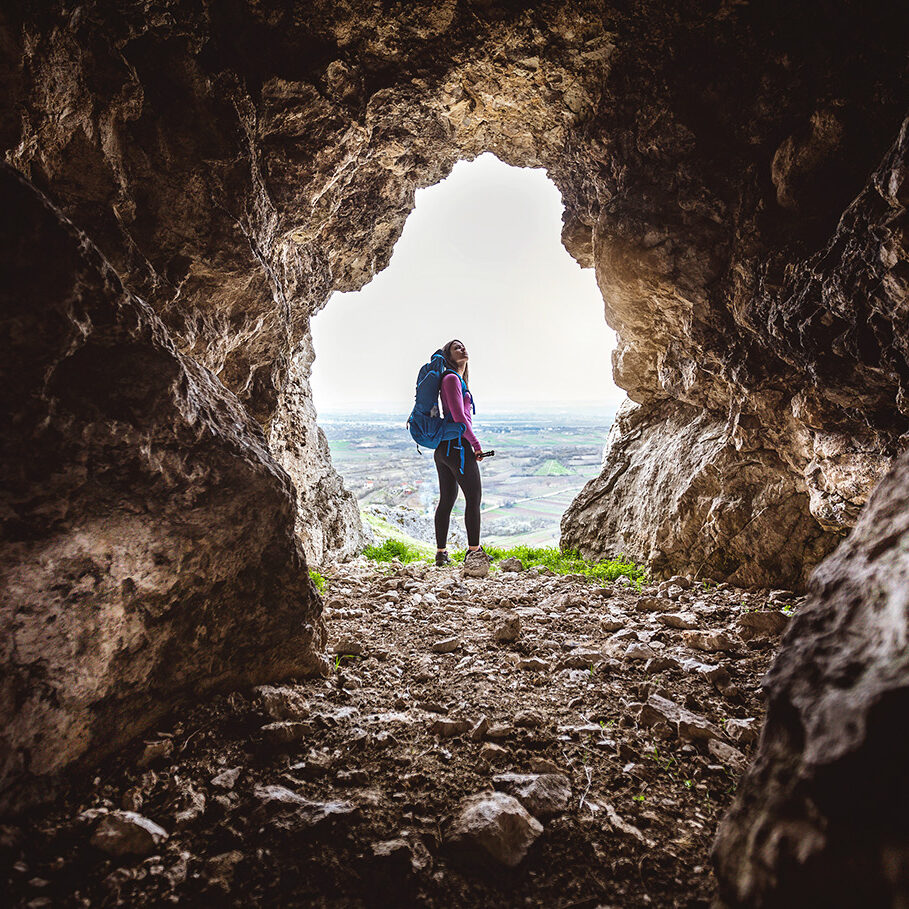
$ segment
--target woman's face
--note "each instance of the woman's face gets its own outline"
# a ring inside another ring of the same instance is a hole
[[[455,365],[460,366],[467,363],[469,358],[466,348],[461,341],[455,341],[450,345],[449,352],[449,357]]]

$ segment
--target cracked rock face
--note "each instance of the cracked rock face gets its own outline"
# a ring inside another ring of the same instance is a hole
[[[176,704],[204,691],[322,670],[324,635],[320,603],[293,532],[294,511],[291,483],[269,453],[263,433],[240,404],[205,368],[175,350],[162,324],[146,304],[128,292],[92,244],[13,171],[5,167],[0,174],[0,206],[9,217],[3,219],[2,325],[5,338],[30,338],[30,344],[6,354],[3,365],[3,528],[0,699],[0,811],[45,795],[59,770],[119,748]]]

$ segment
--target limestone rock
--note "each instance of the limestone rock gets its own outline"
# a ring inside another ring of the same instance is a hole
[[[471,728],[471,724],[465,720],[458,720],[445,717],[441,717],[432,721],[429,728],[431,732],[445,738],[451,738],[468,732]]]
[[[719,728],[704,718],[666,698],[658,695],[651,695],[640,710],[638,720],[644,725],[653,725],[659,722],[666,722],[681,739],[693,742],[702,741],[708,742],[712,739],[722,740],[722,734]]]
[[[358,807],[350,802],[339,800],[325,802],[311,801],[282,786],[276,785],[257,785],[253,791],[258,803],[254,814],[274,828],[291,833],[302,832],[341,821],[353,820],[359,813]]]
[[[709,653],[725,651],[734,651],[738,645],[732,638],[722,632],[692,631],[683,632],[683,638],[686,645],[696,650]]]
[[[757,611],[745,613],[737,617],[736,624],[740,637],[747,641],[762,636],[775,636],[781,634],[789,624],[790,619],[785,613],[777,611]]]
[[[567,810],[571,797],[571,787],[568,777],[560,773],[521,774],[507,773],[494,776],[493,781],[497,788],[517,798],[530,814],[539,819],[545,820]]]
[[[167,832],[148,818],[131,811],[112,811],[101,818],[91,839],[92,845],[108,854],[120,857],[130,855],[144,856],[155,852],[168,838]]]
[[[703,576],[727,579],[737,585],[804,584],[808,570],[833,548],[834,542],[809,514],[809,496],[803,480],[789,475],[779,456],[766,449],[760,433],[751,437],[727,427],[725,421],[675,402],[622,406],[610,431],[601,476],[588,483],[562,518],[562,542],[591,557],[605,551],[619,551],[659,572],[700,569]],[[618,497],[628,506],[614,507]],[[747,466],[742,466],[742,456],[747,452]]]
[[[523,562],[518,558],[514,557],[510,557],[500,561],[498,565],[499,571],[510,572],[520,572],[524,570]]]
[[[489,858],[508,867],[516,867],[523,859],[530,848],[543,831],[543,825],[529,814],[519,801],[504,792],[473,794],[463,799],[446,834],[446,841],[452,846],[475,856]]]
[[[265,713],[275,721],[297,721],[306,719],[310,713],[309,706],[302,691],[291,686],[259,686],[256,690]]]
[[[511,612],[497,618],[494,625],[492,635],[494,640],[498,643],[511,643],[517,640],[520,634],[521,624],[520,614]]]

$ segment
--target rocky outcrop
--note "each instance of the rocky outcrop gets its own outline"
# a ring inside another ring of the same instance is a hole
[[[563,534],[584,556],[595,557],[609,550],[648,564],[656,575],[672,576],[676,565],[691,564],[695,578],[724,577],[741,586],[765,586],[785,580],[800,587],[812,567],[832,548],[831,535],[825,533],[809,513],[807,493],[759,434],[712,414],[674,400],[642,405],[627,402],[617,414],[604,451],[604,471],[596,481],[588,483],[563,516]]]
[[[905,174],[909,147],[907,120],[875,172],[841,218],[828,244],[809,257],[780,266],[772,255],[763,263],[735,260],[749,249],[746,243],[729,251],[736,274],[721,307],[709,305],[708,285],[721,279],[715,258],[698,259],[690,247],[679,252],[670,236],[616,240],[613,226],[604,229],[596,260],[608,318],[619,330],[620,343],[614,358],[616,378],[643,408],[615,422],[600,476],[588,484],[563,518],[562,542],[591,554],[624,551],[666,574],[684,570],[761,586],[803,585],[811,569],[852,525],[870,493],[900,449],[908,421],[904,402],[907,365],[904,350],[907,259]],[[723,338],[729,347],[693,347],[697,336]],[[713,451],[705,460],[702,444]],[[714,460],[723,448],[722,465]]]
[[[324,667],[321,607],[293,533],[294,506],[290,481],[269,453],[261,428],[207,369],[176,351],[163,325],[147,305],[128,292],[94,246],[15,173],[5,166],[0,176],[0,253],[2,334],[10,342],[2,361],[2,530],[0,650],[0,812],[48,794],[60,770],[119,748],[176,705],[207,691],[318,671]]]
[[[849,540],[814,574],[808,606],[799,613],[764,684],[768,698],[768,716],[756,759],[738,790],[736,801],[722,824],[714,849],[722,895],[729,906],[788,907],[808,903],[833,907],[901,905],[909,898],[909,839],[906,834],[906,769],[909,759],[905,723],[909,682],[907,590],[909,583],[909,458],[905,454],[876,490]]]
[[[270,424],[268,436],[269,446],[275,458],[288,473],[293,481],[296,498],[295,530],[310,563],[320,566],[328,556],[343,560],[356,554],[363,546],[363,532],[358,503],[348,491],[331,464],[328,442],[317,422],[317,416],[309,389],[309,379],[314,358],[311,336],[307,335],[291,357],[287,383],[279,395],[277,409]]]

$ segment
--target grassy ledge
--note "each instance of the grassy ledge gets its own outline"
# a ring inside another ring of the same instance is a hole
[[[493,571],[503,559],[514,557],[520,559],[526,569],[536,566],[544,567],[556,575],[577,575],[601,583],[611,582],[622,576],[626,577],[639,588],[647,579],[646,569],[623,557],[600,561],[585,560],[576,550],[561,550],[555,547],[533,548],[525,546],[517,546],[510,549],[503,549],[492,546],[483,546],[491,560]],[[432,558],[426,551],[409,545],[399,540],[388,539],[380,546],[368,546],[362,554],[373,561],[387,562],[395,558],[404,563]],[[452,561],[462,562],[466,553],[465,549],[451,553]]]
[[[323,575],[314,569],[309,569],[309,577],[321,595],[324,595],[326,588],[327,582]]]

